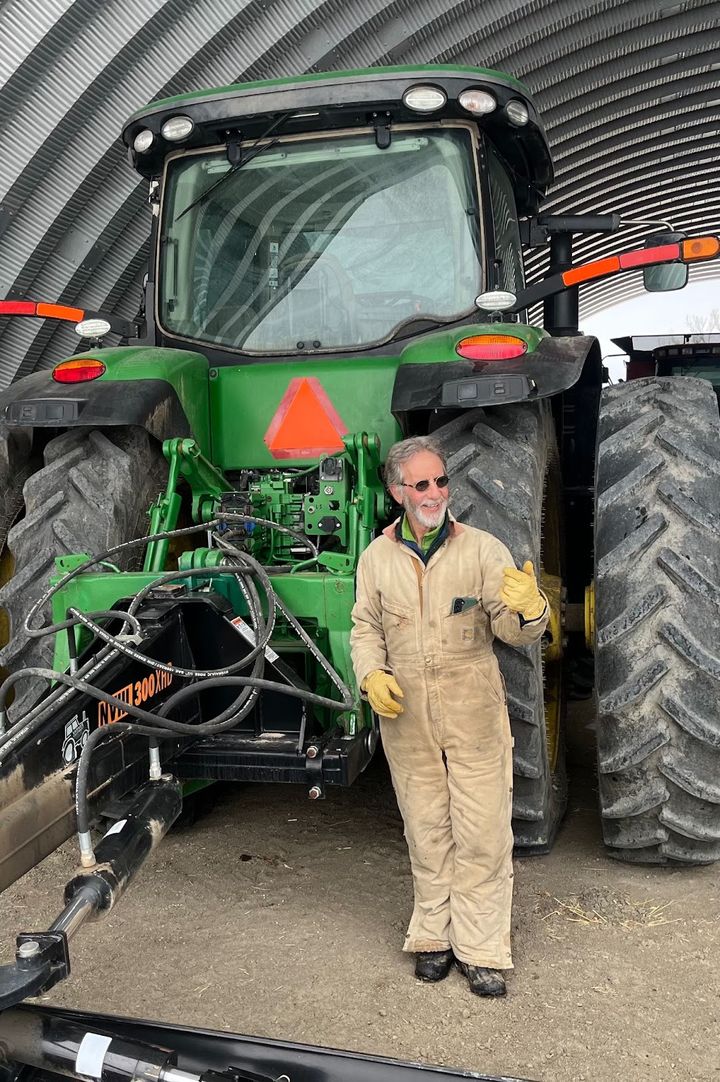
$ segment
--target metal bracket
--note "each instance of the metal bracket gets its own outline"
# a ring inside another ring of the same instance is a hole
[[[17,938],[16,960],[14,964],[0,967],[0,1010],[16,1005],[28,997],[48,990],[70,974],[70,960],[66,932],[59,931],[42,933],[21,933]]]
[[[325,799],[323,771],[323,751],[319,742],[309,745],[306,751],[305,767],[308,784],[308,793],[309,799]]]
[[[608,215],[540,215],[522,219],[519,224],[522,244],[531,247],[543,247],[552,236],[564,233],[571,234],[615,233],[621,225],[621,217],[618,213]]]
[[[375,131],[375,139],[377,148],[381,150],[387,149],[391,144],[391,132],[390,128],[391,122],[391,114],[388,112],[378,113],[373,111],[372,118],[373,124]]]

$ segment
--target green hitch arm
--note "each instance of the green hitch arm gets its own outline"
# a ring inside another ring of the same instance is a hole
[[[354,494],[348,509],[348,542],[347,553],[322,552],[317,558],[317,564],[330,571],[343,574],[354,573],[360,554],[372,540],[378,521],[385,513],[385,493],[379,476],[380,458],[380,440],[378,435],[361,432],[343,437],[347,457],[353,467],[355,475]]]
[[[360,433],[345,437],[344,443],[355,465],[357,484],[357,496],[351,510],[353,556],[357,559],[362,551],[369,545],[384,505],[384,490],[379,477],[380,457],[380,440],[378,436],[365,433]]]
[[[169,463],[168,479],[165,491],[150,508],[150,534],[152,535],[172,530],[176,526],[180,509],[181,499],[176,490],[179,477],[179,464],[177,455],[168,454],[168,445],[173,441],[164,441],[162,450]],[[147,572],[161,572],[165,567],[169,543],[168,539],[149,542],[146,552],[143,569]]]
[[[213,516],[215,502],[223,492],[232,490],[232,486],[218,469],[202,455],[200,448],[195,440],[187,438],[174,438],[164,441],[162,449],[169,464],[168,480],[165,492],[152,507],[150,513],[150,530],[151,534],[168,532],[176,528],[181,506],[181,498],[176,489],[181,475],[188,481],[192,494],[192,522],[209,521]],[[165,568],[169,544],[169,539],[149,542],[144,563],[144,572],[162,572]]]

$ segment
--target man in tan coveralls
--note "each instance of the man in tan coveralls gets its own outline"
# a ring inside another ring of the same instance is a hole
[[[448,516],[448,480],[443,459],[430,439],[418,436],[393,445],[387,459],[384,478],[393,497],[405,512],[363,551],[359,562],[351,644],[355,676],[380,720],[383,743],[404,824],[414,882],[414,908],[403,950],[416,953],[416,977],[431,981],[443,979],[455,961],[476,995],[505,995],[504,969],[511,969],[510,927],[512,894],[512,743],[503,682],[492,647],[494,635],[512,645],[530,644],[541,636],[547,624],[547,603],[538,588],[530,561],[519,572],[507,548],[491,534],[456,522]]]

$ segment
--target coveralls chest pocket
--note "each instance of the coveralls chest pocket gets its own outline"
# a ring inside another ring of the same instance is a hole
[[[418,620],[416,612],[413,608],[391,600],[383,599],[382,610],[382,618],[383,632],[387,651],[391,664],[395,659],[408,658],[415,660],[419,648],[418,637]]]
[[[475,604],[458,613],[445,613],[441,621],[442,647],[442,653],[446,658],[461,657],[468,655],[476,655],[483,651],[483,647],[487,640],[487,635],[485,626],[487,619],[480,604]]]

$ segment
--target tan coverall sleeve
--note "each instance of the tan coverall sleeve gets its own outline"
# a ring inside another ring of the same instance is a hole
[[[515,563],[509,551],[503,543],[494,537],[482,554],[482,571],[483,579],[482,602],[484,608],[490,617],[493,635],[511,645],[529,645],[541,637],[548,623],[548,610],[541,618],[522,624],[518,613],[511,610],[501,601],[500,594],[503,583],[503,572],[505,567],[516,567]]]
[[[379,591],[373,580],[371,564],[367,548],[361,555],[358,565],[356,580],[356,599],[351,615],[353,626],[350,636],[351,656],[357,682],[361,687],[366,675],[380,668],[390,672],[382,623],[382,611]]]

